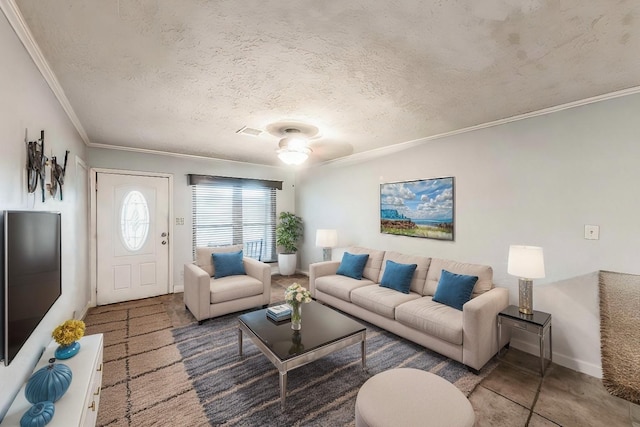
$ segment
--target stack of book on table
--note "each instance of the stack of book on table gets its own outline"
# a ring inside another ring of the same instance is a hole
[[[269,307],[267,309],[267,316],[272,320],[277,321],[275,322],[290,319],[291,315],[291,309],[289,305],[285,304]]]

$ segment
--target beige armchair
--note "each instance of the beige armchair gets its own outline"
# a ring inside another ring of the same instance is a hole
[[[243,257],[243,264],[247,275],[236,275],[214,279],[215,271],[212,257],[212,253],[235,252],[243,249],[242,245],[221,247],[196,247],[196,261],[184,265],[184,304],[201,324],[203,320],[255,307],[267,305],[270,301],[271,281],[271,269],[269,265],[251,258]]]

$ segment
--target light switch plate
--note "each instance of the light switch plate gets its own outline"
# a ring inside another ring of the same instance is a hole
[[[584,228],[584,238],[590,240],[598,240],[599,238],[599,226],[595,225],[585,225]]]

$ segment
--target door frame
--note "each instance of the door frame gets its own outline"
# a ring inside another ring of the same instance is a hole
[[[168,223],[169,237],[168,284],[168,293],[174,293],[173,262],[174,247],[173,242],[174,236],[173,203],[173,174],[115,169],[101,168],[90,168],[90,229],[90,266],[91,288],[91,306],[95,307],[97,303],[97,217],[96,178],[96,173],[106,173],[124,175],[154,177],[168,178],[168,192],[169,214]]]

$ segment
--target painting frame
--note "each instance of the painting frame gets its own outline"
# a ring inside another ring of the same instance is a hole
[[[379,207],[380,215],[380,233],[385,234],[449,241],[455,241],[455,180],[453,176],[384,183],[380,183],[380,203]]]

